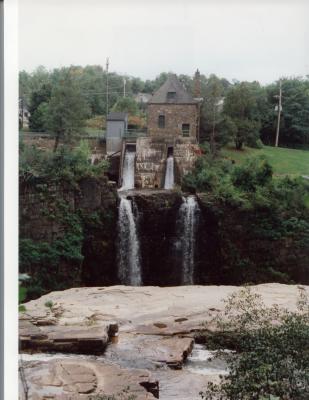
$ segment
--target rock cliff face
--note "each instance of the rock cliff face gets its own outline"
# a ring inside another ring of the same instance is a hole
[[[55,278],[55,282],[49,282],[48,290],[65,288],[82,284],[90,286],[120,284],[118,277],[117,254],[119,250],[118,214],[119,198],[116,187],[104,180],[88,178],[80,181],[77,188],[70,188],[39,181],[30,187],[21,187],[20,210],[20,237],[29,239],[34,243],[45,244],[40,251],[45,253],[47,244],[51,246],[56,242],[61,249],[66,246],[56,266],[47,265],[48,275]],[[271,226],[264,226],[263,213],[256,214],[221,204],[204,194],[196,195],[200,211],[195,232],[194,284],[241,284],[245,282],[264,282],[271,281],[308,283],[308,276],[306,268],[308,253],[303,246],[292,239],[288,241],[269,237]],[[165,286],[178,285],[182,283],[183,255],[179,249],[183,244],[179,228],[180,210],[184,194],[180,192],[167,190],[130,190],[123,194],[133,200],[135,219],[141,257],[142,280],[145,285],[156,285]],[[68,254],[77,236],[83,259],[69,259]],[[30,264],[20,272],[29,272],[33,277],[42,270],[42,261]],[[76,233],[75,220],[81,230]],[[45,262],[53,260],[51,252]]]
[[[20,185],[20,243],[26,249],[21,248],[20,272],[29,273],[32,278],[46,290],[71,287],[78,284],[96,281],[101,284],[110,284],[116,280],[115,261],[115,252],[117,216],[117,196],[115,186],[107,181],[106,178],[98,179],[90,178],[80,180],[75,186],[65,182],[59,183],[37,179],[29,183]]]
[[[198,274],[200,283],[231,284],[240,285],[247,282],[252,283],[258,283],[276,281],[283,283],[294,282],[309,284],[308,265],[309,249],[301,235],[296,239],[286,236],[283,231],[282,237],[273,234],[273,229],[277,223],[276,219],[271,220],[263,210],[245,210],[219,203],[206,194],[199,194],[198,199],[202,216],[199,241]]]
[[[164,190],[154,192],[144,191],[139,191],[132,194],[138,211],[138,233],[141,251],[143,281],[145,285],[160,285],[164,286],[181,284],[181,259],[175,248],[177,241],[177,221],[179,208],[182,202],[181,193]]]

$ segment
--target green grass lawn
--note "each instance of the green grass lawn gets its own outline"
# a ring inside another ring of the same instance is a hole
[[[269,146],[265,146],[261,149],[255,149],[246,147],[242,150],[237,150],[230,145],[222,150],[222,154],[226,157],[235,160],[236,163],[244,161],[247,158],[257,155],[264,155],[272,166],[276,175],[309,175],[309,150],[303,150],[283,148],[277,148]]]

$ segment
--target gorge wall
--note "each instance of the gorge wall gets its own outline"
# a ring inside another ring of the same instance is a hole
[[[99,286],[121,283],[118,272],[119,253],[118,210],[120,200],[115,186],[106,179],[83,178],[75,188],[65,184],[59,185],[38,180],[20,186],[20,236],[21,240],[20,259],[20,271],[29,273],[38,287],[44,291],[62,289],[78,285]],[[220,203],[206,194],[196,195],[199,213],[195,228],[194,249],[194,284],[231,284],[258,283],[270,281],[308,283],[307,265],[308,249],[300,237],[296,239],[273,232],[277,220],[271,220],[261,211],[244,210]],[[184,201],[182,192],[164,190],[134,190],[126,192],[126,196],[134,205],[134,216],[139,247],[143,285],[180,285],[183,281],[183,243],[179,226],[181,222],[180,209]]]

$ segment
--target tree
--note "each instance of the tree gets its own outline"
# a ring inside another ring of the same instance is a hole
[[[260,114],[257,99],[257,92],[259,88],[259,84],[255,82],[251,83],[245,82],[237,83],[232,87],[228,91],[224,102],[224,106],[223,110],[225,114],[232,119],[236,127],[234,139],[237,150],[241,150],[244,144],[252,145],[254,146],[259,136],[259,132],[261,124],[260,121]]]
[[[282,79],[282,109],[283,125],[280,131],[280,136],[286,143],[301,144],[309,144],[309,79],[305,80],[298,78],[293,79]]]
[[[133,77],[128,80],[129,85],[129,89],[133,92],[132,93],[136,94],[140,92],[143,92],[145,86],[143,81],[139,78],[138,78]]]
[[[214,156],[216,154],[217,144],[217,128],[222,119],[221,110],[220,111],[221,104],[220,104],[223,99],[223,92],[224,88],[219,78],[218,79],[215,75],[211,75],[208,80],[205,88],[207,93],[202,109],[202,119],[203,129],[209,133],[210,150]]]
[[[280,125],[280,144],[292,147],[304,147],[308,146],[309,142],[309,77],[303,78],[282,78],[282,109]],[[263,141],[268,144],[273,145],[275,141],[276,124],[277,120],[278,94],[278,83],[268,85],[265,89],[269,108],[262,122],[261,136]]]
[[[45,83],[37,90],[32,92],[29,109],[30,114],[29,121],[29,128],[34,131],[40,131],[45,130],[45,123],[46,117],[47,105],[51,97],[52,87],[50,83]]]
[[[31,78],[30,74],[23,70],[19,72],[19,96],[23,101],[23,105],[24,107],[28,107],[30,102],[31,92]]]
[[[86,118],[89,116],[90,110],[76,82],[69,71],[67,71],[65,78],[55,85],[52,91],[51,98],[49,102],[45,124],[47,130],[55,134],[55,139],[54,150],[55,152],[61,139],[67,142],[72,142],[72,140],[82,132],[82,128],[84,127]]]
[[[112,109],[114,111],[122,112],[126,112],[130,114],[131,115],[137,115],[138,113],[138,106],[136,102],[133,98],[127,97],[121,97],[116,103]]]

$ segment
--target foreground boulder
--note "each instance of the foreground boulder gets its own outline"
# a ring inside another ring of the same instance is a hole
[[[148,371],[140,370],[126,370],[114,365],[108,365],[101,362],[81,359],[62,359],[60,358],[47,361],[23,361],[19,368],[23,371],[20,380],[20,399],[38,400],[41,399],[58,399],[65,400],[78,399],[82,400],[87,399],[100,399],[100,396],[124,395],[128,387],[132,396],[137,400],[142,400],[158,398],[159,392],[158,382],[152,378]]]
[[[31,316],[23,315],[19,323],[19,342],[21,351],[42,352],[58,352],[67,353],[94,354],[98,355],[103,353],[107,345],[117,332],[119,327],[114,323],[106,324],[102,324],[99,326],[83,326],[51,325],[45,324],[37,325],[31,320]]]

